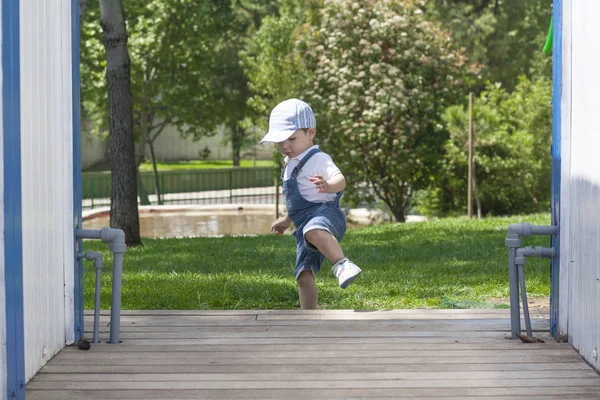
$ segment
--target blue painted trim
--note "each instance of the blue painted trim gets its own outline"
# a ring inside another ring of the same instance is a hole
[[[76,229],[81,228],[82,214],[82,185],[81,162],[81,143],[80,128],[81,124],[80,105],[80,39],[79,16],[79,0],[71,0],[72,6],[71,22],[72,54],[72,100],[73,162],[73,203],[74,227],[73,236],[76,249],[74,249],[74,314],[75,343],[84,335],[84,313],[83,290],[83,269],[82,260],[76,257],[76,252],[83,252],[83,245],[81,240],[77,241],[76,234]]]
[[[560,219],[560,199],[561,177],[561,120],[562,76],[562,54],[563,0],[554,0],[553,5],[553,19],[554,23],[553,32],[553,58],[552,62],[553,68],[552,123],[552,145],[551,149],[552,161],[552,201],[551,208],[552,224],[559,226],[559,233],[555,238],[553,236],[551,245],[556,249],[557,254],[551,263],[550,302],[550,332],[556,339],[558,335],[558,318],[560,267],[559,269]]]
[[[21,147],[20,138],[21,134],[20,119],[20,56],[19,1],[9,0],[2,0],[2,66],[3,82],[2,91],[3,133],[4,185],[4,238],[6,303],[7,399],[25,399],[25,369],[24,346],[22,236],[21,181]]]

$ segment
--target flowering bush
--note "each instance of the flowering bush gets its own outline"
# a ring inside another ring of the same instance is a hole
[[[441,122],[441,115],[447,106],[461,100],[465,79],[470,76],[469,66],[461,51],[454,48],[451,37],[436,24],[425,20],[422,11],[425,2],[418,0],[325,0],[321,22],[305,40],[306,55],[305,61],[315,75],[306,94],[316,114],[319,124],[317,136],[325,149],[331,153],[346,175],[350,177],[347,192],[355,200],[375,195],[387,204],[397,221],[403,221],[413,190],[428,183],[443,157],[443,148],[448,135]]]

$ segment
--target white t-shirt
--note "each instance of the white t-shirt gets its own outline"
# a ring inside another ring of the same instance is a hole
[[[296,178],[300,194],[305,200],[316,203],[321,203],[331,201],[335,199],[336,193],[319,193],[319,189],[308,179],[318,174],[322,175],[326,181],[335,175],[342,173],[328,154],[322,152],[318,152],[311,157],[305,164]],[[314,145],[296,157],[289,159],[287,156],[284,160],[286,164],[283,177],[284,181],[290,179],[293,170],[299,163],[301,159],[305,156],[313,149],[318,147],[318,145]]]

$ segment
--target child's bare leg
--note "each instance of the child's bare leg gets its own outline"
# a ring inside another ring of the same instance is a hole
[[[301,272],[297,280],[299,295],[300,305],[302,309],[317,309],[317,304],[318,292],[312,271],[306,270]]]
[[[305,235],[306,240],[316,247],[319,251],[322,254],[333,264],[345,257],[339,243],[331,233],[326,230],[318,229],[307,231]]]

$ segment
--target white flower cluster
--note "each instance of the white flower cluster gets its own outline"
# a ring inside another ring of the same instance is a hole
[[[414,157],[408,146],[413,142],[410,138],[419,134],[421,122],[416,115],[434,112],[436,101],[441,101],[449,91],[449,86],[458,82],[458,61],[464,62],[463,56],[452,52],[448,45],[448,38],[424,19],[421,0],[406,2],[395,0],[325,0],[325,13],[316,43],[312,48],[316,62],[313,98],[322,101],[333,135],[339,135],[351,143],[360,143],[362,149],[371,149],[374,155],[383,155],[383,143],[393,148],[394,154],[410,159]],[[391,136],[391,140],[383,140]]]

